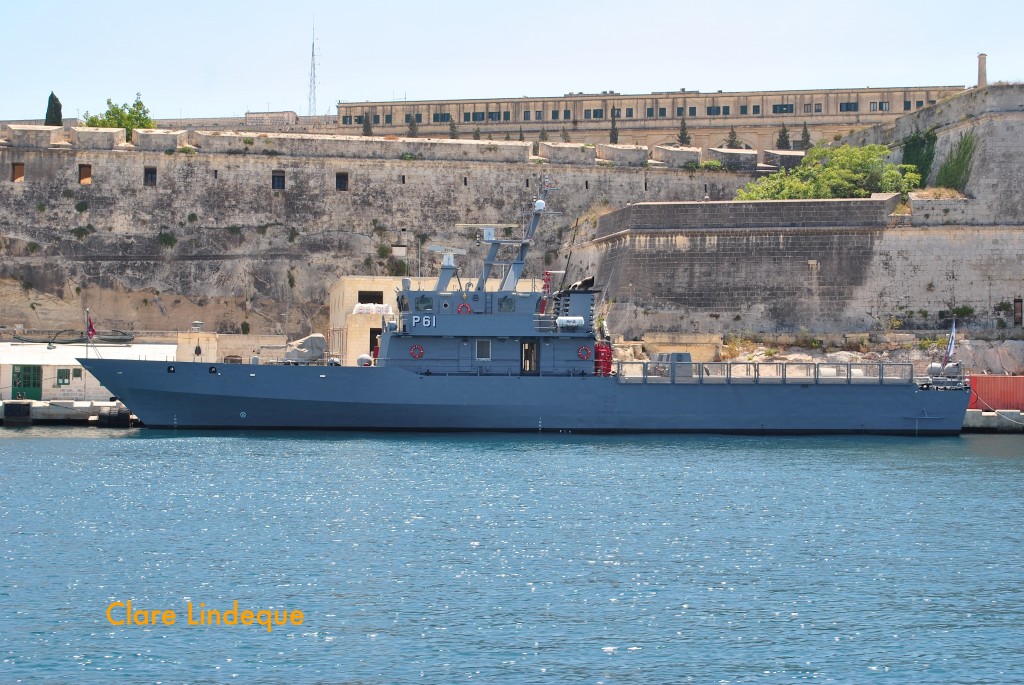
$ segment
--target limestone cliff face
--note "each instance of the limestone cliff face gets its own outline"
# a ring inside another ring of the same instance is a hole
[[[0,168],[24,165],[23,182],[0,181],[0,325],[53,329],[79,326],[86,306],[103,327],[143,330],[181,330],[194,320],[204,320],[207,330],[236,331],[247,321],[253,333],[304,334],[326,326],[326,291],[343,274],[435,274],[437,267],[426,248],[437,243],[470,250],[463,263],[463,276],[476,277],[483,254],[471,229],[456,229],[457,223],[520,223],[545,173],[561,191],[551,196],[551,208],[563,213],[538,236],[527,275],[539,276],[568,235],[567,229],[591,207],[623,206],[634,201],[697,199],[710,192],[717,198],[729,197],[751,177],[737,174],[698,174],[681,170],[473,161],[361,158],[306,154],[293,138],[275,150],[271,136],[255,141],[239,136],[237,144],[219,140],[219,153],[187,146],[158,151],[120,148],[107,150],[0,145]],[[392,244],[408,244],[408,255],[400,260],[391,255]],[[85,168],[90,183],[80,183]]]

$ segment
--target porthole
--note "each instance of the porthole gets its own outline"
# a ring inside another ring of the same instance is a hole
[[[175,373],[175,367],[172,365],[171,365],[167,367],[167,372],[170,373]]]

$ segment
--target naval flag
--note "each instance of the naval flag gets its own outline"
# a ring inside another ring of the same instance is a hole
[[[86,331],[88,339],[91,340],[96,336],[96,330],[90,316],[87,315],[87,331]]]

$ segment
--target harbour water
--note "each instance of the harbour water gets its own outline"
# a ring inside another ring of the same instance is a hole
[[[858,437],[589,436],[111,431],[34,428],[0,430],[0,682],[7,683],[749,683],[753,682],[1024,683],[1024,441],[1014,436],[978,435],[937,439]],[[229,611],[237,599],[239,611],[277,611],[270,625],[190,624],[187,609]],[[121,625],[129,599],[138,617],[177,615],[175,624]]]

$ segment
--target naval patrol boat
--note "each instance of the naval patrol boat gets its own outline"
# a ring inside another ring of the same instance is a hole
[[[502,239],[492,226],[479,228],[481,242],[489,245],[482,271],[474,283],[461,284],[455,259],[462,250],[443,249],[439,277],[430,289],[413,288],[411,279],[404,279],[396,294],[397,314],[384,317],[378,348],[354,367],[317,363],[282,364],[137,361],[91,358],[79,362],[150,428],[323,429],[446,431],[626,432],[700,432],[774,434],[867,433],[871,434],[954,435],[961,430],[970,393],[957,364],[933,365],[928,376],[915,377],[911,363],[693,362],[686,353],[640,362],[614,360],[611,344],[594,317],[598,291],[590,278],[563,288],[545,277],[542,287],[520,289],[528,251],[546,209],[547,181],[525,220],[521,238]]]

